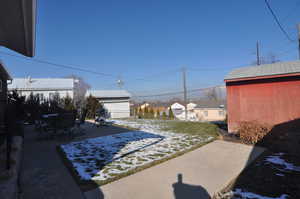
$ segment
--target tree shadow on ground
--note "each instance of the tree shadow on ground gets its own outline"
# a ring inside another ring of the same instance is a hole
[[[119,160],[122,158],[151,146],[157,144],[165,139],[165,137],[160,135],[150,133],[141,131],[136,131],[118,127],[112,126],[103,127],[103,129],[91,126],[89,123],[89,128],[94,128],[95,131],[106,130],[108,132],[112,129],[111,134],[100,134],[96,137],[94,131],[92,137],[91,135],[92,140],[86,137],[84,140],[79,141],[75,141],[68,144],[77,149],[73,151],[75,151],[73,154],[73,160],[78,164],[85,164],[87,161],[89,165],[88,171],[89,175],[93,177],[107,165],[112,162]],[[98,184],[92,180],[83,180],[79,179],[78,173],[69,160],[63,157],[65,164],[72,172],[72,173],[80,187],[84,191],[88,191],[95,188],[99,188],[99,184]],[[144,142],[137,145],[131,149],[125,150],[127,151],[122,151],[123,148],[128,146],[132,142],[145,140],[150,139],[152,140],[149,142]],[[57,150],[64,156],[64,152],[60,149]],[[99,195],[102,195],[100,191]],[[88,155],[88,159],[86,158]]]
[[[233,190],[240,189],[266,196],[273,197],[279,197],[283,194],[286,194],[290,196],[289,198],[300,198],[300,172],[288,170],[287,171],[284,165],[276,164],[272,164],[266,161],[266,158],[271,157],[279,158],[288,163],[299,166],[300,158],[300,118],[275,125],[267,135],[257,143],[249,155],[247,164],[249,167],[245,168],[230,187]],[[252,163],[250,162],[257,157],[257,150],[256,146],[263,147],[267,149],[257,160]]]
[[[199,185],[192,185],[184,183],[183,182],[183,176],[182,174],[178,174],[177,177],[177,182],[172,185],[173,189],[174,197],[176,199],[209,199],[211,198],[206,189]]]

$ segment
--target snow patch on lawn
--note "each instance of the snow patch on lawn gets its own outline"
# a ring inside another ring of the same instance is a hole
[[[269,156],[268,155],[265,159],[265,162],[268,164],[274,164],[283,168],[279,168],[275,167],[279,170],[282,171],[296,171],[300,172],[300,166],[295,166],[294,164],[286,162],[281,156],[284,154],[282,153],[276,153],[276,154]]]
[[[241,189],[234,189],[236,190],[232,191],[226,193],[221,196],[221,198],[228,199],[226,198],[235,199],[287,199],[290,197],[286,194],[282,194],[281,196],[277,197],[270,197],[264,196],[250,192],[244,191]]]
[[[114,120],[115,124],[130,126],[130,127],[142,129],[142,131],[133,131],[107,136],[94,138],[62,145],[61,144],[61,149],[65,152],[66,156],[71,162],[81,179],[86,180],[94,180],[103,181],[113,178],[117,175],[124,173],[157,160],[164,159],[178,152],[187,150],[198,144],[207,142],[213,139],[213,137],[204,137],[197,135],[180,134],[176,133],[161,131],[159,126],[150,121],[144,121],[144,126],[141,121],[137,122],[122,120]]]

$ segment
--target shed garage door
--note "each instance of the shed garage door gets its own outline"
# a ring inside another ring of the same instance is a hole
[[[107,110],[109,112],[110,118],[126,118],[130,116],[130,110],[129,103],[128,101],[126,102],[104,102],[103,104],[104,106]]]

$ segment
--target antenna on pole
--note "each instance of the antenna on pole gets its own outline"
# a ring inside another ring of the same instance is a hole
[[[259,48],[259,43],[257,40],[256,47],[256,53],[257,61],[257,65],[260,65],[260,61]]]
[[[117,80],[117,84],[120,90],[121,88],[122,90],[123,84],[124,86],[124,81],[122,79],[120,75]]]

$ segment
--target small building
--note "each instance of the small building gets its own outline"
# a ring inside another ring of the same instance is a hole
[[[196,115],[196,116],[199,121],[224,121],[226,118],[226,111],[223,104],[218,106],[213,105],[207,106],[209,105],[197,105],[193,110]]]
[[[1,61],[0,64],[0,128],[4,125],[5,109],[7,102],[7,81],[12,79],[10,75],[6,69],[3,63]]]
[[[171,110],[172,110],[174,115],[176,119],[180,120],[184,120],[186,119],[190,121],[197,121],[197,118],[195,112],[194,114],[194,109],[195,105],[196,104],[192,103],[187,104],[187,112],[185,110],[185,106],[179,103],[175,103],[171,105]],[[186,114],[187,113],[187,117],[186,117],[185,113]]]
[[[90,90],[86,92],[86,97],[90,96],[90,95],[98,99],[100,103],[102,103],[104,107],[108,112],[109,115],[111,119],[118,118],[126,118],[130,117],[130,103],[129,103],[131,95],[127,91],[123,90]]]
[[[22,96],[26,96],[24,97],[28,98],[32,92],[33,95],[37,95],[39,96],[41,100],[50,100],[54,98],[54,96],[56,96],[60,98],[63,98],[68,96],[73,99],[76,94],[77,90],[77,86],[75,85],[79,82],[78,81],[77,79],[69,78],[33,78],[27,77],[29,78],[14,78],[12,82],[13,83],[8,86],[9,91],[17,90],[16,91]]]
[[[197,104],[190,102],[192,103],[188,103],[187,106],[187,110],[189,111],[194,110],[194,109],[197,105]]]
[[[229,132],[236,132],[239,126],[239,123],[243,121],[256,121],[273,125],[300,118],[300,61],[294,61],[292,62],[281,62],[270,64],[240,68],[231,71],[225,78],[227,93],[228,126]]]

